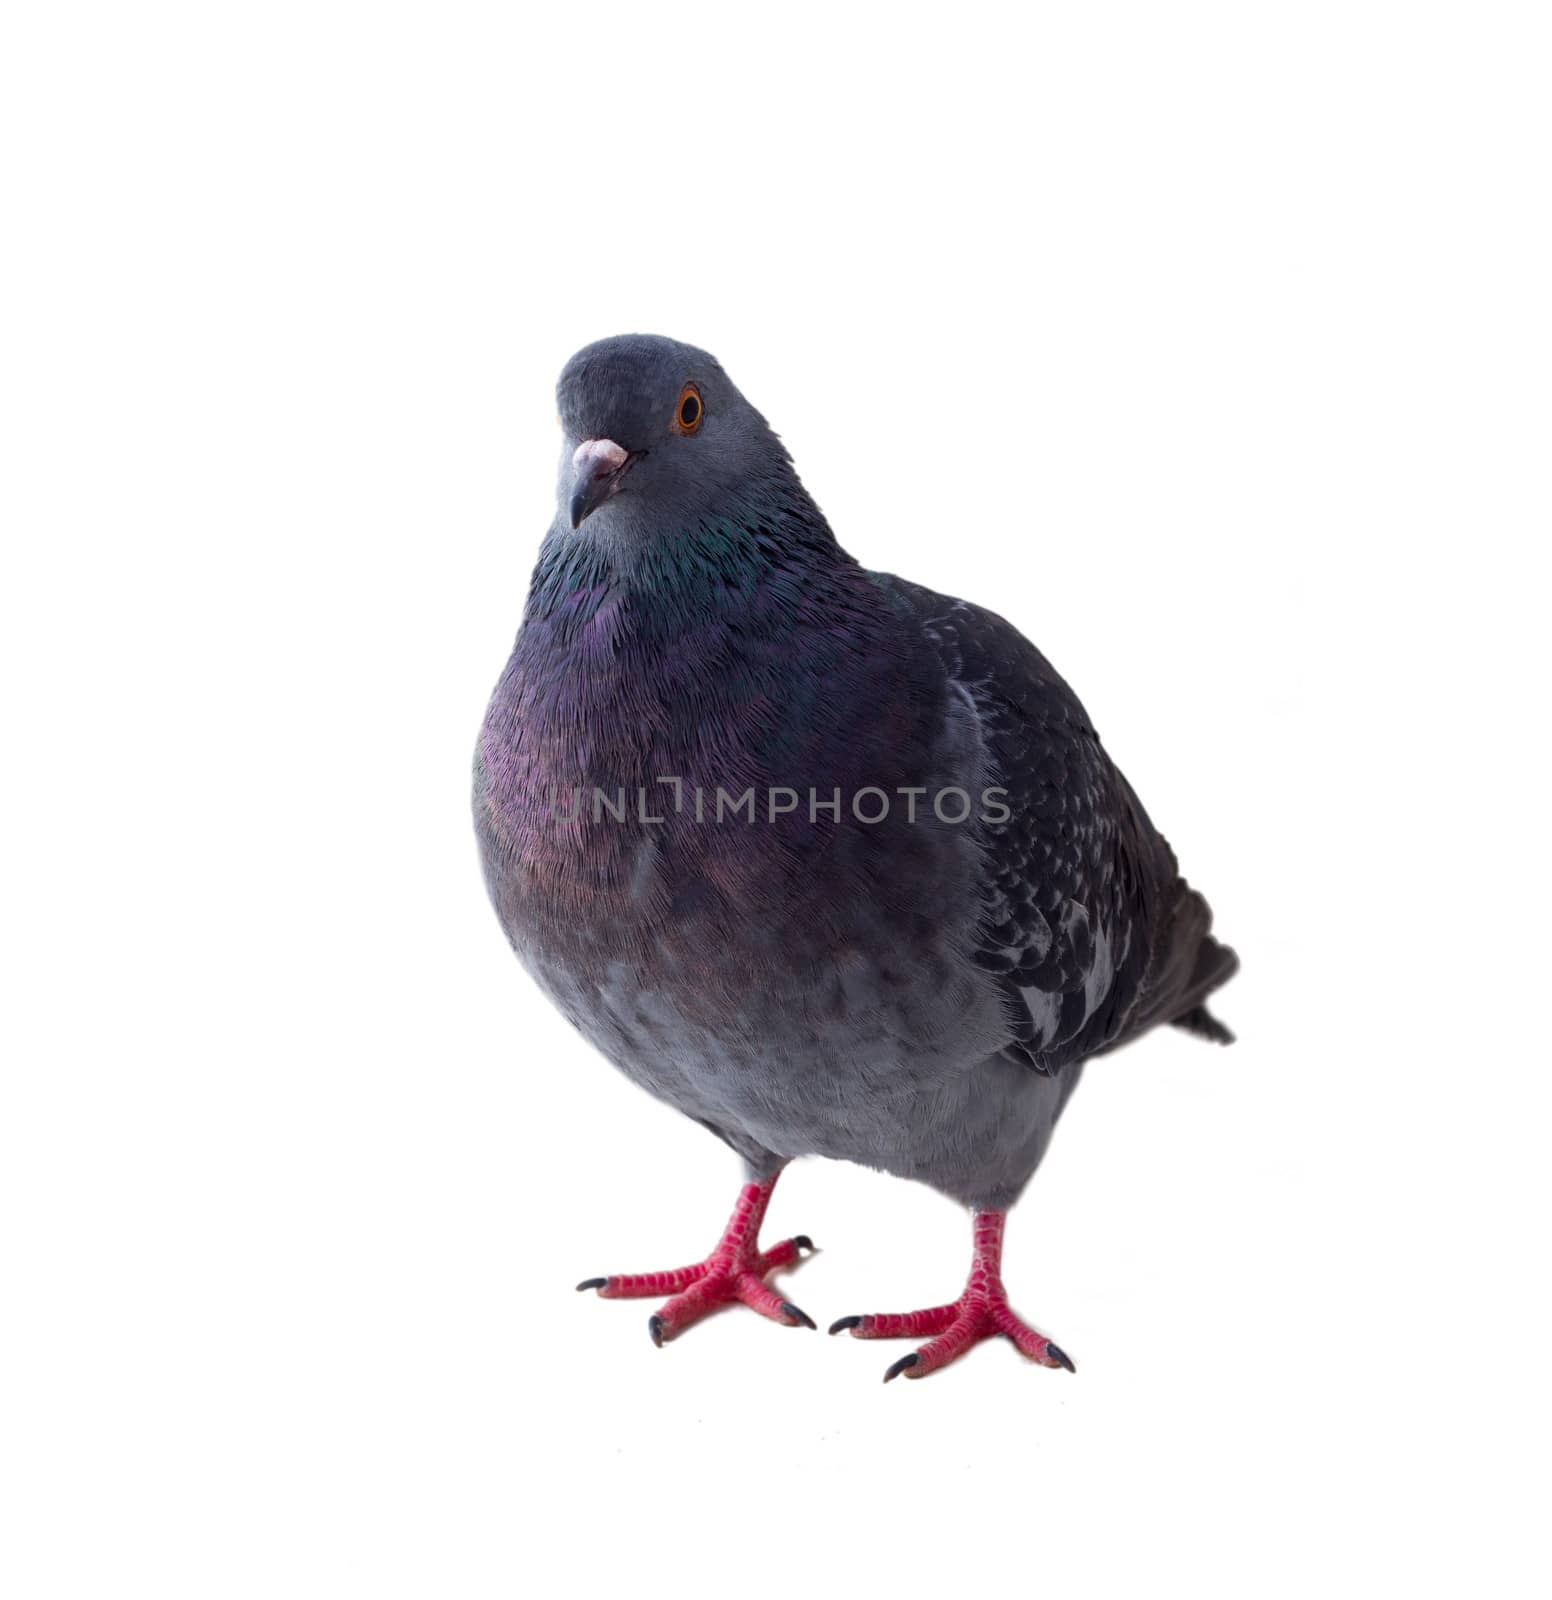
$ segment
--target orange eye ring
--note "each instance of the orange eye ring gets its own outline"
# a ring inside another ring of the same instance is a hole
[[[687,383],[681,392],[675,408],[673,424],[675,431],[683,435],[690,435],[696,432],[704,419],[705,411],[704,403],[695,383]]]

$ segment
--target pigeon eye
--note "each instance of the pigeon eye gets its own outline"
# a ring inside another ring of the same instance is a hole
[[[694,384],[687,384],[682,391],[677,404],[675,415],[675,424],[678,431],[686,435],[694,433],[700,425],[704,415],[704,407],[698,390]]]

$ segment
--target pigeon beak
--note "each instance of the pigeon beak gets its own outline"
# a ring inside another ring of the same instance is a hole
[[[589,439],[579,445],[573,455],[573,473],[570,503],[570,519],[573,530],[579,528],[584,519],[618,491],[620,480],[632,459],[632,455],[610,439]]]

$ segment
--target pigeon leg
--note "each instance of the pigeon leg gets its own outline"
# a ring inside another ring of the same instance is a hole
[[[649,1321],[649,1333],[658,1347],[669,1341],[721,1304],[738,1302],[783,1325],[815,1327],[806,1313],[768,1288],[763,1279],[770,1271],[798,1260],[802,1251],[815,1248],[806,1234],[787,1239],[762,1252],[758,1245],[759,1230],[780,1172],[763,1181],[744,1185],[719,1244],[703,1262],[665,1272],[613,1276],[586,1280],[577,1286],[579,1290],[595,1289],[601,1298],[670,1296]]]
[[[1022,1321],[1010,1308],[1000,1274],[1005,1212],[988,1210],[976,1212],[973,1218],[973,1259],[969,1277],[962,1295],[952,1304],[910,1313],[843,1317],[829,1328],[832,1334],[848,1330],[855,1339],[925,1337],[930,1340],[915,1352],[896,1361],[885,1373],[886,1383],[902,1373],[911,1378],[921,1378],[953,1361],[972,1345],[996,1335],[1008,1338],[1024,1355],[1044,1366],[1076,1371],[1072,1361],[1059,1347]]]

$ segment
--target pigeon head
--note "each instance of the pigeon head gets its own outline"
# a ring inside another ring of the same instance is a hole
[[[575,531],[592,518],[589,533],[713,516],[731,502],[778,482],[792,484],[790,459],[777,437],[709,353],[663,336],[629,335],[601,340],[582,349],[565,365],[556,390],[564,441],[557,495],[559,527]]]

